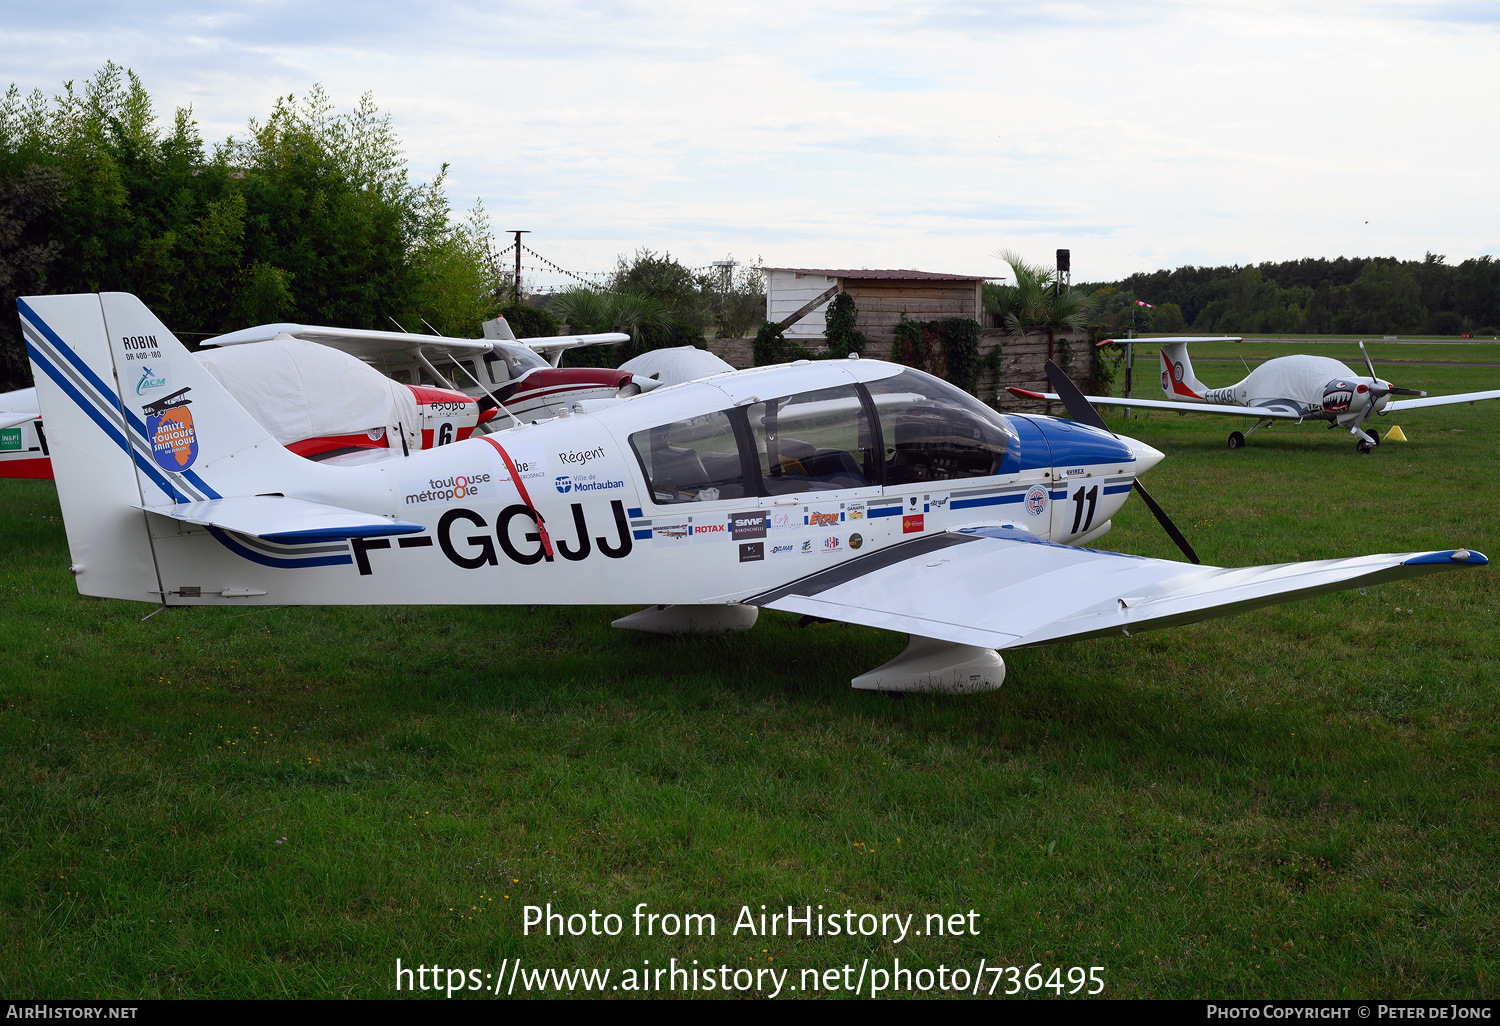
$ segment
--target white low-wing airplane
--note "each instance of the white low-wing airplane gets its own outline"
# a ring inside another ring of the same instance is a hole
[[[853,680],[856,687],[884,690],[980,690],[1001,685],[1005,666],[996,650],[1134,632],[1205,619],[1309,595],[1488,562],[1466,549],[1377,555],[1229,570],[1079,547],[1102,536],[1133,488],[1157,510],[1136,479],[1163,456],[1145,444],[1073,421],[999,414],[953,386],[916,370],[873,360],[800,363],[729,373],[630,396],[578,403],[569,415],[361,465],[331,466],[301,459],[277,443],[133,295],[107,293],[23,298],[18,304],[57,470],[56,479],[77,585],[84,594],[177,605],[308,604],[651,604],[615,625],[663,633],[750,627],[760,606],[911,634],[911,644],[898,658]],[[121,387],[142,359],[170,369],[174,403]]]
[[[1500,398],[1500,389],[1430,397],[1425,392],[1397,387],[1378,377],[1362,341],[1359,345],[1369,373],[1362,377],[1340,361],[1321,356],[1293,355],[1266,360],[1238,383],[1222,388],[1209,388],[1196,378],[1186,347],[1192,342],[1241,342],[1240,337],[1175,337],[1133,341],[1160,345],[1161,385],[1167,400],[1088,396],[1091,404],[1190,412],[1255,418],[1258,422],[1245,432],[1233,431],[1228,438],[1229,449],[1241,448],[1250,434],[1274,421],[1324,420],[1332,426],[1345,426],[1356,436],[1358,452],[1368,453],[1380,442],[1378,433],[1363,426],[1371,415]],[[1012,387],[1008,390],[1017,396],[1058,401],[1060,396]],[[1126,342],[1113,339],[1100,342],[1100,346]]]

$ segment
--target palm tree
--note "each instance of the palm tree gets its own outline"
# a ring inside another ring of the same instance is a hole
[[[1001,317],[1003,324],[1011,331],[1022,332],[1031,328],[1045,328],[1049,335],[1048,358],[1053,359],[1056,332],[1062,329],[1085,329],[1093,312],[1093,299],[1068,286],[1060,285],[1053,270],[1028,263],[1012,250],[1005,249],[996,252],[994,256],[1011,267],[1015,281],[1015,285],[985,285],[984,292],[986,310]]]

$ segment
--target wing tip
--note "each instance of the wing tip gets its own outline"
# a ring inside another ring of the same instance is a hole
[[[1484,553],[1469,549],[1461,548],[1453,550],[1446,550],[1431,552],[1403,561],[1403,565],[1443,565],[1482,566],[1490,564],[1488,558]]]

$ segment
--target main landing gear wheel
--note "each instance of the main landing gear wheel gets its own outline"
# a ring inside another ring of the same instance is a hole
[[[1233,431],[1228,438],[1227,445],[1230,450],[1236,450],[1245,446],[1245,437],[1240,431]]]

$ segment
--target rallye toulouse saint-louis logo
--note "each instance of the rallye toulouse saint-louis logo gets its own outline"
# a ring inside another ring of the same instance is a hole
[[[152,447],[153,458],[163,470],[181,472],[191,466],[200,451],[192,414],[186,407],[193,401],[185,397],[191,387],[180,390],[144,406],[141,411],[146,418],[146,436]]]

